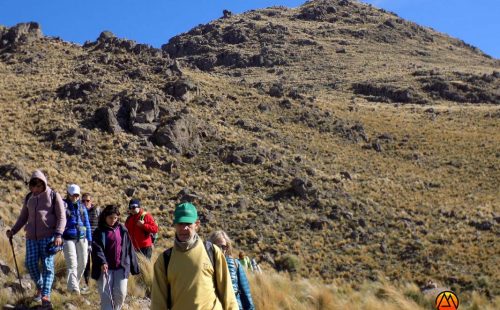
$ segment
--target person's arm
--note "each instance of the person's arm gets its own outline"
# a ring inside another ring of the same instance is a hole
[[[62,198],[59,193],[56,193],[56,202],[54,206],[55,208],[56,222],[55,235],[57,236],[61,236],[64,232],[66,225],[67,218],[66,220],[65,204]]]
[[[13,226],[10,231],[11,232],[11,236],[13,236],[27,223],[28,219],[28,210],[27,205],[28,204],[24,203],[19,216],[16,222]]]
[[[84,212],[83,211],[84,219],[84,224],[86,228],[86,237],[88,241],[89,245],[91,245],[92,239],[92,232],[90,224],[90,222],[87,209],[85,206],[80,206],[83,208]]]
[[[154,272],[152,284],[151,299],[151,310],[162,310],[167,309],[168,281],[165,268],[163,253],[159,255],[154,265]]]
[[[154,234],[158,232],[158,226],[155,222],[153,216],[149,213],[148,212],[144,218],[144,224],[143,228],[146,232]]]
[[[215,269],[216,275],[215,275],[217,295],[222,305],[224,310],[239,310],[239,308],[232,285],[231,279],[228,268],[226,260],[221,250],[216,246],[214,246],[215,253],[214,257],[215,261]]]
[[[93,258],[92,263],[101,266],[105,264],[107,264],[107,262],[104,251],[104,246],[102,243],[102,231],[98,228],[94,231],[93,236],[92,249],[92,256]]]
[[[241,264],[238,264],[237,272],[238,280],[238,287],[240,294],[240,299],[242,303],[243,309],[248,310],[255,310],[255,308],[251,294],[251,293],[248,280],[244,268]]]

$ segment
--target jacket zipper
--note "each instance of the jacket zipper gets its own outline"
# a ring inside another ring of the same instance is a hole
[[[38,201],[38,197],[36,197],[35,213],[35,230],[34,228],[35,232],[35,238],[38,242],[37,228],[36,230],[37,226],[37,213]]]

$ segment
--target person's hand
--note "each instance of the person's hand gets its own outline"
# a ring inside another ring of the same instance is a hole
[[[144,226],[144,220],[140,221],[142,220],[140,220],[136,222],[136,225],[141,228],[145,227]]]
[[[54,240],[54,245],[57,246],[61,246],[63,242],[62,241],[62,240],[61,236],[57,236]]]
[[[103,264],[101,267],[101,271],[104,273],[108,273],[108,266],[107,264]]]
[[[12,239],[13,235],[11,230],[10,229],[6,231],[6,234],[9,239]]]

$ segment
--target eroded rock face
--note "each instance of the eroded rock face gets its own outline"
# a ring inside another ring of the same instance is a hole
[[[152,142],[157,145],[166,147],[175,153],[186,154],[190,152],[197,152],[201,145],[199,134],[198,123],[199,123],[198,119],[190,115],[180,115],[169,119],[168,121],[158,127],[158,128],[151,138]]]
[[[500,79],[494,74],[481,76],[471,75],[467,76],[467,75],[456,74],[456,77],[460,80],[449,80],[448,78],[439,76],[432,76],[419,79],[423,85],[422,89],[430,94],[433,98],[465,103],[485,103],[500,104],[500,96],[497,91],[500,87]]]
[[[166,94],[172,96],[175,100],[190,101],[193,96],[197,92],[198,88],[196,84],[191,80],[187,78],[180,78],[172,82],[167,83],[164,90]]]
[[[58,88],[57,93],[58,97],[62,99],[74,99],[87,98],[90,94],[94,92],[99,88],[98,84],[90,81],[82,82],[73,81]]]
[[[28,23],[20,23],[12,27],[7,30],[4,30],[3,35],[0,31],[1,38],[0,39],[0,48],[2,48],[13,45],[21,43],[26,43],[31,42],[40,38],[43,36],[39,23],[34,22]]]
[[[86,42],[83,47],[86,48],[91,48],[95,50],[102,50],[110,52],[117,52],[120,50],[124,50],[132,53],[137,55],[140,54],[149,54],[153,56],[161,56],[161,51],[150,46],[146,44],[139,44],[132,40],[122,39],[115,36],[112,32],[108,31],[103,31],[95,42]]]
[[[364,82],[362,83],[356,83],[352,85],[354,93],[363,95],[367,96],[367,100],[371,101],[388,102],[411,103],[425,104],[426,100],[415,90],[411,88],[399,88],[391,85],[379,84],[368,82]]]
[[[159,121],[160,107],[164,102],[163,98],[161,94],[153,93],[147,93],[140,91],[125,91],[115,96],[114,100],[109,106],[98,109],[95,113],[94,120],[97,127],[105,131],[112,133],[116,133],[122,131],[130,132],[140,136],[151,136],[156,129]]]

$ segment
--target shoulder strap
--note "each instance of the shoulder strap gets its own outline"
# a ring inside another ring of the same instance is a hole
[[[55,191],[53,189],[51,192],[51,203],[52,211],[55,215],[55,206],[57,199],[57,195]]]
[[[144,219],[147,213],[148,212],[144,211],[143,212],[140,217],[140,221],[144,221]]]
[[[85,220],[85,216],[84,215],[85,211],[82,209],[86,207],[82,205],[80,200],[78,200],[77,205],[78,214],[83,225],[85,225],[84,220]]]
[[[210,241],[205,241],[205,248],[211,262],[214,269],[214,275],[215,273],[215,261],[214,256],[215,258],[215,249],[213,245]]]
[[[27,205],[28,201],[32,194],[30,191],[25,197],[25,199],[24,204]]]
[[[217,287],[216,274],[215,252],[215,248],[213,244],[209,241],[205,241],[204,245],[207,253],[212,264],[214,272],[213,273],[213,282],[216,295],[219,300],[222,304],[222,300],[221,298]]]
[[[167,279],[167,308],[170,309],[171,309],[171,293],[170,286],[168,282],[168,267],[171,255],[172,249],[174,248],[169,248],[163,252],[163,256],[165,269],[165,275]]]

